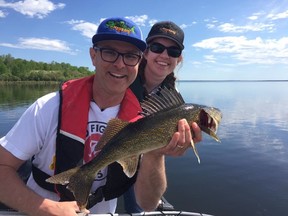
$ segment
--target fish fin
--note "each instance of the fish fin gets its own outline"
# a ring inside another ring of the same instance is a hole
[[[193,141],[192,139],[191,141],[191,145],[194,152],[197,158],[199,165],[200,163],[200,158],[197,150],[194,142]]]
[[[65,185],[69,183],[70,177],[76,173],[80,168],[81,167],[77,167],[70,169],[66,171],[60,173],[56,175],[49,177],[51,178],[46,179],[46,183],[47,182],[54,184],[58,184]]]
[[[130,157],[129,157],[121,159],[122,160],[116,161],[122,166],[123,170],[123,171],[126,175],[126,176],[130,178],[133,177],[137,170],[139,159],[139,155],[135,155]]]
[[[144,116],[148,116],[160,111],[167,110],[177,107],[184,104],[184,100],[181,95],[176,89],[172,87],[173,88],[162,87],[164,88],[159,88],[159,92],[148,95],[141,103],[141,106],[143,111],[141,114]]]
[[[129,124],[130,123],[117,118],[113,118],[108,122],[107,127],[106,127],[104,132],[95,148],[95,151],[99,151],[100,150],[106,145],[108,141],[112,139],[118,132]]]

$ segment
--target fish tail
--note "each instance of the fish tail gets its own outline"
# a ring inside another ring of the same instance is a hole
[[[77,173],[77,172],[80,168],[81,167],[76,167],[71,169],[70,169],[66,171],[60,173],[56,175],[49,177],[51,178],[46,179],[46,183],[47,182],[54,184],[60,184],[65,185],[69,183],[70,181],[70,177],[76,173]]]
[[[80,210],[85,209],[87,205],[88,199],[93,182],[94,182],[95,176],[82,172],[81,168],[80,170],[73,175],[71,177],[69,183],[67,187],[73,194],[78,205],[80,209]]]
[[[88,197],[90,193],[90,190],[94,181],[95,177],[94,175],[87,175],[87,172],[83,171],[80,167],[76,167],[58,174],[50,177],[51,178],[46,179],[46,182],[57,184],[67,185],[68,183],[67,189],[69,189],[73,194],[78,205],[80,209],[80,210],[85,209],[86,205],[87,205]]]
[[[198,152],[194,143],[192,139],[191,141],[191,145],[196,156],[199,164],[200,164],[200,158]]]

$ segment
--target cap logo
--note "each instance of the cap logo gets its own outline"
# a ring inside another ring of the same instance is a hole
[[[117,21],[111,20],[106,23],[106,25],[107,27],[120,33],[123,32],[130,34],[131,33],[135,33],[135,26],[134,26],[130,28],[130,27],[126,25],[124,21]]]
[[[177,32],[171,29],[165,28],[164,27],[160,29],[162,30],[160,31],[164,31],[163,32],[172,34],[176,35],[177,33]]]

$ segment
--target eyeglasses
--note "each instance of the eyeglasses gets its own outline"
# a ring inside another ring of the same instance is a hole
[[[163,53],[165,49],[166,49],[169,56],[172,57],[176,58],[180,56],[182,52],[183,51],[179,48],[175,46],[173,46],[167,47],[162,44],[158,43],[152,43],[149,47],[150,51],[154,52],[155,53],[159,53],[157,54]]]
[[[101,48],[94,46],[94,50],[100,50],[102,60],[107,62],[114,63],[116,62],[120,54],[122,57],[123,63],[128,66],[133,66],[137,65],[137,64],[140,60],[142,56],[132,53],[121,53],[115,50],[107,48]]]

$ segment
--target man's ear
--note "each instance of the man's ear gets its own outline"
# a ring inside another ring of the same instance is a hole
[[[90,56],[93,66],[96,66],[96,52],[91,46],[89,52],[90,52]]]

